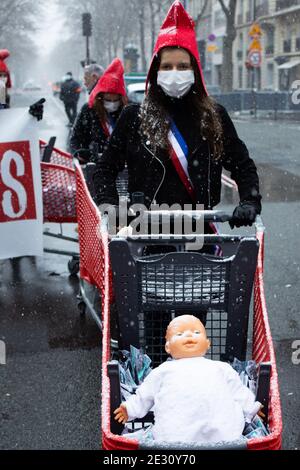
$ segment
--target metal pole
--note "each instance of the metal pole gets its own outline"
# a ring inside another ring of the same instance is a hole
[[[256,88],[257,71],[255,67],[254,66],[252,73],[252,94],[253,100],[254,114],[255,120],[257,117],[257,104],[256,100],[257,100],[256,92],[255,88]],[[256,6],[257,6],[256,0],[253,0],[253,24],[255,23],[256,19],[256,14],[257,10]]]
[[[90,57],[89,42],[89,38],[90,37],[86,36],[86,65],[90,65]]]

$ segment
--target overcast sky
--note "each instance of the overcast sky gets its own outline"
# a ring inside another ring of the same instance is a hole
[[[40,54],[46,56],[51,52],[55,45],[65,32],[64,29],[64,19],[61,14],[58,6],[56,0],[48,0],[44,10],[44,17],[41,22],[42,27],[37,31],[36,38],[37,46],[38,44]]]

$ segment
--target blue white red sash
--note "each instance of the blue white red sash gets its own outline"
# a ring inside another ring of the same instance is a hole
[[[194,202],[196,202],[196,194],[194,189],[193,184],[190,179],[188,171],[188,147],[183,137],[175,124],[172,120],[170,130],[168,135],[171,148],[171,159],[178,174],[181,180],[188,192]],[[214,222],[209,223],[212,232],[216,235],[220,234],[218,228]],[[222,250],[217,244],[215,247],[215,256],[222,256]]]
[[[109,114],[107,120],[102,122],[102,127],[107,138],[109,138],[111,135],[115,127],[115,122],[111,116]]]
[[[196,202],[196,196],[194,188],[189,176],[188,169],[188,159],[187,161],[188,153],[188,147],[183,137],[175,124],[172,120],[170,130],[168,136],[170,144],[170,148],[171,158],[173,164],[181,180],[193,201]]]

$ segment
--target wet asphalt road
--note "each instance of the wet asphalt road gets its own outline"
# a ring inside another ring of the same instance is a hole
[[[68,257],[47,254],[41,259],[23,258],[19,260],[0,261],[0,339],[5,341],[7,349],[7,364],[0,366],[0,449],[96,449],[100,447],[100,420],[101,334],[91,318],[81,319],[77,311],[78,279],[69,277],[67,266]],[[240,135],[246,142],[259,169],[264,200],[263,218],[267,228],[266,237],[265,284],[267,302],[272,332],[275,344],[280,381],[284,424],[283,447],[287,449],[300,448],[299,422],[300,382],[299,373],[300,367],[292,364],[292,342],[300,339],[299,310],[300,291],[299,274],[300,266],[299,243],[300,158],[298,144],[300,140],[300,124],[266,121],[252,121],[240,119],[235,122]],[[57,135],[58,146],[65,149],[68,133],[61,103],[49,95],[40,136],[46,140],[52,135]],[[12,98],[15,105],[31,104],[40,94]],[[228,194],[223,202],[224,207],[232,209],[234,202]],[[72,226],[67,228],[73,236],[75,230]],[[55,247],[62,243],[55,241]]]

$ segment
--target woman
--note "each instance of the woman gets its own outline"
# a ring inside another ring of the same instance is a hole
[[[159,34],[148,76],[146,97],[142,106],[130,105],[123,112],[112,135],[107,149],[98,163],[94,179],[98,205],[103,204],[118,205],[118,196],[116,188],[116,178],[127,163],[128,170],[128,193],[143,192],[145,196],[145,204],[149,207],[152,202],[172,204],[203,204],[206,209],[213,209],[220,201],[222,167],[229,171],[239,187],[240,204],[235,210],[233,216],[233,226],[252,225],[256,216],[261,210],[258,176],[254,162],[250,158],[246,146],[239,138],[227,111],[208,97],[204,81],[198,52],[193,20],[188,15],[179,1],[175,1],[171,7]]]
[[[8,89],[12,87],[10,73],[8,67],[4,61],[11,55],[7,49],[2,49],[0,52],[0,109],[6,109],[10,107],[10,97],[8,93]],[[46,100],[43,98],[37,102],[33,104],[29,107],[29,113],[39,121],[43,118],[43,114],[44,108],[43,104]]]
[[[9,57],[10,53],[7,49],[4,49],[0,50],[0,109],[4,109],[9,107],[9,98],[8,91],[7,93],[8,88],[11,88],[11,82],[10,73],[8,68],[5,62],[5,59]]]
[[[77,156],[81,163],[86,163],[91,160],[93,153],[101,154],[106,147],[110,136],[116,124],[116,122],[124,106],[127,102],[124,78],[124,69],[121,61],[116,58],[106,70],[91,93],[89,99],[88,103],[83,106],[78,116],[74,126],[70,140],[70,146],[72,154]]]

